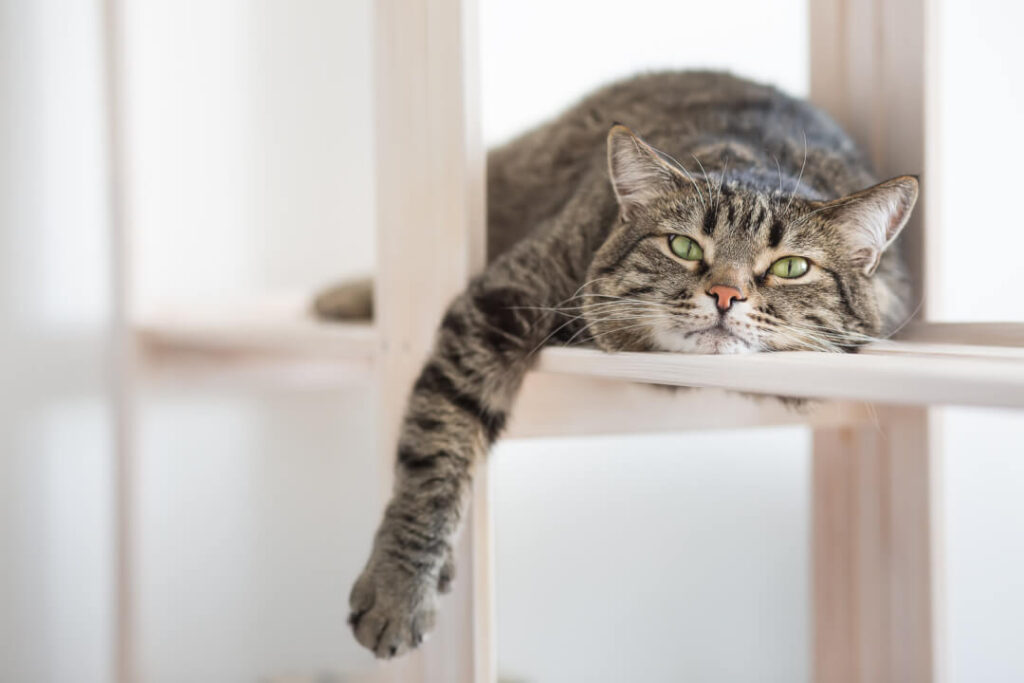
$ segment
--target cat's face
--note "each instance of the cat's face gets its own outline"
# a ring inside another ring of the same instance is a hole
[[[846,350],[871,339],[881,331],[885,291],[874,276],[881,255],[907,221],[917,195],[917,181],[911,177],[901,177],[831,203],[762,194],[733,183],[691,179],[681,169],[619,125],[608,136],[611,175],[621,210],[619,223],[596,254],[584,290],[584,315],[596,344],[607,350],[668,351],[698,353],[737,353],[778,350]]]

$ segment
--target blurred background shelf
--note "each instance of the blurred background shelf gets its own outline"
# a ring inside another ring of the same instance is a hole
[[[285,294],[245,300],[200,301],[163,305],[142,316],[135,325],[137,335],[144,344],[156,350],[184,350],[227,353],[247,353],[283,356],[331,357],[370,361],[376,349],[377,336],[371,323],[324,323],[313,316],[308,309],[309,296],[300,294]]]
[[[255,383],[309,389],[338,387],[372,379],[373,362],[378,346],[378,336],[372,323],[322,323],[308,311],[306,295],[280,295],[244,301],[221,300],[164,305],[141,317],[134,325],[136,339],[149,376],[166,382]]]

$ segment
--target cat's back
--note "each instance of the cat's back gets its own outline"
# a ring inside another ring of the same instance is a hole
[[[613,123],[625,123],[658,148],[684,161],[697,151],[704,161],[715,145],[752,164],[780,162],[784,168],[802,164],[804,149],[807,153],[805,174],[819,194],[836,196],[862,188],[873,176],[855,145],[829,117],[811,105],[771,87],[718,71],[655,72],[616,82],[594,92],[556,118],[491,151],[488,157],[488,252],[492,259],[560,210],[582,184],[605,182],[608,202],[614,201],[607,180],[605,138]]]

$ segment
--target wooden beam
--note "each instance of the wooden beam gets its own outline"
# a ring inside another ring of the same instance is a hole
[[[474,0],[378,0],[376,6],[376,78],[378,262],[376,287],[379,453],[383,497],[390,494],[398,429],[410,387],[421,366],[445,306],[484,265],[485,231],[485,156],[479,130],[475,40],[476,25]],[[494,677],[490,608],[489,522],[486,518],[486,464],[478,465],[470,519],[457,552],[457,576],[452,595],[444,599],[434,634],[419,650],[388,664],[385,670],[397,682],[433,681],[448,683],[490,682]]]
[[[787,406],[776,400],[756,398],[712,388],[696,391],[585,376],[569,376],[535,371],[527,376],[514,409],[506,438],[588,436],[697,431],[713,429],[742,429],[769,426],[794,425],[832,427],[866,424],[873,419],[873,414],[863,402],[813,402],[798,406]]]
[[[137,507],[136,399],[139,364],[138,343],[132,324],[133,275],[131,265],[131,234],[129,222],[130,172],[126,142],[123,6],[119,0],[104,0],[102,10],[107,159],[107,200],[110,227],[111,287],[111,315],[109,371],[114,430],[113,434],[114,552],[113,572],[114,576],[114,646],[112,671],[118,683],[130,683],[139,680],[140,663],[138,650],[136,581],[137,531]]]
[[[879,430],[824,430],[816,432],[813,455],[814,673],[817,683],[926,683],[943,680],[942,635],[941,565],[938,561],[938,470],[937,413],[926,408],[890,408],[879,409]],[[881,175],[922,174],[922,197],[901,241],[925,315],[936,309],[937,195],[938,156],[935,141],[937,89],[934,9],[937,0],[812,0],[810,4],[811,99],[831,113],[868,151]],[[876,369],[889,363],[894,375],[872,378],[879,390],[893,386],[923,354],[869,358]],[[924,394],[915,403],[984,401],[984,396],[944,381],[930,402]],[[1022,399],[1020,387],[1006,387],[1005,400],[1018,406]],[[931,348],[931,357],[945,360],[942,349]],[[1008,368],[1020,363],[1007,356]]]
[[[660,353],[607,353],[592,349],[553,348],[542,351],[536,369],[542,372],[691,387],[713,387],[741,392],[801,398],[852,400],[911,405],[939,404],[1024,407],[1024,367],[1019,348],[929,346],[906,352],[900,344],[887,350],[882,348],[857,354],[832,354],[809,352],[737,355],[703,355]]]
[[[813,680],[823,683],[885,683],[935,681],[932,576],[933,539],[930,532],[936,500],[930,454],[933,438],[925,410],[888,408],[878,425],[816,430],[814,438],[813,481],[813,562],[814,644]]]

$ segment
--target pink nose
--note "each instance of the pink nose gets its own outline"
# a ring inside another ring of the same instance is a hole
[[[717,298],[717,307],[724,311],[730,308],[734,300],[741,301],[745,299],[741,290],[727,285],[713,285],[707,292],[708,295]]]

